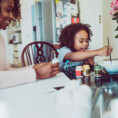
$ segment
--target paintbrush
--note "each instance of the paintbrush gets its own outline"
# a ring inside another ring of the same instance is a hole
[[[110,46],[109,43],[109,37],[107,37],[108,45],[109,46]],[[112,62],[111,55],[110,53],[110,62]]]

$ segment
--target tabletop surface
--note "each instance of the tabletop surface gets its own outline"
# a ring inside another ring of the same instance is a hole
[[[4,114],[7,114],[7,117],[1,117],[4,118],[56,118],[56,100],[57,90],[53,88],[67,85],[70,80],[68,78],[65,74],[61,73],[60,72],[57,76],[50,78],[42,80],[40,80],[30,83],[25,84],[18,86],[8,88],[4,89],[0,89],[0,112],[4,107]],[[100,86],[96,87],[93,83],[95,83],[94,80],[94,78],[92,78],[90,83],[92,83],[93,84],[89,85],[92,89],[92,90],[96,90],[94,92],[93,100],[92,106],[93,104],[93,109],[95,108],[97,101],[100,101],[101,105],[103,103],[105,104],[101,106],[105,107],[102,109],[106,109],[110,100],[118,96],[117,92],[116,92],[118,89],[118,84],[115,82],[110,82],[107,84]],[[99,100],[100,97],[98,96],[102,95],[104,99],[103,100]],[[109,95],[108,90],[112,90],[112,93],[113,94]],[[115,96],[113,93],[116,93]],[[102,101],[105,100],[104,102]],[[1,116],[1,112],[0,114]]]
[[[59,73],[58,75],[52,78],[47,79],[43,80],[39,80],[35,82],[22,85],[14,87],[3,89],[0,90],[0,104],[3,103],[1,106],[2,107],[6,106],[5,111],[7,115],[8,113],[8,117],[6,118],[55,118],[56,116],[55,107],[56,109],[56,91],[58,91],[53,88],[55,87],[64,86],[70,81],[63,73]]]

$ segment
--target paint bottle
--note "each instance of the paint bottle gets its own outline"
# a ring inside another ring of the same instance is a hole
[[[83,74],[85,77],[89,77],[90,75],[90,66],[88,65],[83,65]]]
[[[83,76],[83,70],[82,66],[76,66],[75,73],[77,79],[80,78],[84,77]]]
[[[100,65],[95,65],[94,67],[95,77],[101,77],[102,75],[102,70]]]
[[[84,79],[84,84],[91,85],[90,76],[85,76]]]
[[[76,78],[77,82],[78,80],[79,85],[82,84],[83,78],[83,70],[82,66],[76,66],[75,72]]]
[[[96,77],[95,80],[95,85],[98,87],[102,86],[102,79],[100,77]]]

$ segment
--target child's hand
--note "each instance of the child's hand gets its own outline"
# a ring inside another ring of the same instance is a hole
[[[110,55],[112,51],[112,47],[110,46],[105,46],[102,48],[98,49],[98,56],[106,56]]]
[[[94,57],[90,58],[89,58],[84,61],[85,64],[94,65]]]

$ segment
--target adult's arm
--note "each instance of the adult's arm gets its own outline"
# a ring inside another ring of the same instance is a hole
[[[5,88],[18,85],[26,83],[32,82],[36,80],[36,76],[35,71],[32,67],[28,67],[30,68],[25,68],[13,70],[4,71],[0,71],[0,88]]]
[[[4,88],[14,86],[25,83],[32,82],[36,80],[36,74],[34,68],[33,70],[33,66],[28,67],[24,68],[17,69],[13,69],[9,67],[8,62],[6,58],[6,48],[5,41],[1,35],[0,36],[0,88]]]
[[[16,86],[17,85],[26,83],[35,81],[37,79],[44,79],[49,78],[55,76],[56,76],[57,73],[59,73],[59,63],[54,63],[53,65],[50,61],[49,63],[43,63],[37,64],[32,67],[33,66],[27,67],[26,67],[14,70],[2,71],[0,71],[0,88],[4,88],[12,86]]]
[[[0,60],[0,88],[4,88],[14,86],[21,84],[22,84],[35,81],[37,79],[42,79],[49,78],[56,75],[59,71],[59,65],[58,63],[54,64],[50,63],[43,63],[28,67],[27,67],[16,69],[9,68],[8,63],[6,58],[6,54],[5,43],[2,37],[0,35],[0,57],[1,55]]]

